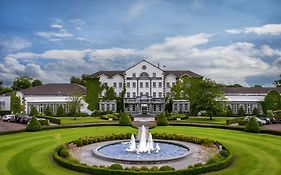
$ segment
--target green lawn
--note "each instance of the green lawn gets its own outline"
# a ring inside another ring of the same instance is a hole
[[[95,127],[49,130],[32,133],[21,133],[17,134],[0,136],[0,175],[21,175],[25,174],[30,175],[68,175],[81,174],[76,172],[63,168],[58,165],[51,160],[51,155],[54,148],[61,143],[62,143],[84,136],[102,135],[116,133],[137,132],[137,130],[130,127],[112,126],[105,127]],[[234,153],[235,159],[234,163],[229,167],[221,171],[208,173],[212,175],[260,175],[264,174],[269,175],[277,175],[281,174],[281,137],[277,136],[262,134],[255,134],[238,131],[209,128],[173,126],[168,126],[164,127],[157,127],[150,131],[155,132],[165,132],[204,137],[208,137],[219,141],[229,148]]]
[[[198,123],[206,123],[221,124],[226,124],[226,120],[231,118],[227,117],[213,117],[213,121],[212,119],[211,121],[209,117],[190,117],[187,119],[186,119],[179,121],[176,122],[183,122]]]
[[[61,120],[61,124],[68,124],[83,123],[98,122],[112,122],[112,121],[100,119],[99,117],[76,117],[75,121],[73,117],[57,117],[55,118],[60,118]]]

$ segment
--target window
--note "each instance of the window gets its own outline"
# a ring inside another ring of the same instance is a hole
[[[146,92],[146,96],[149,96],[149,94],[150,93]]]
[[[156,82],[153,82],[153,88],[156,88]]]
[[[185,107],[185,111],[188,111],[188,104],[186,102]]]
[[[172,86],[175,86],[175,82],[174,83],[173,81]]]
[[[143,96],[143,92],[140,92],[140,96]]]
[[[127,88],[130,88],[130,82],[127,82]]]
[[[107,111],[111,110],[110,109],[110,105],[111,104],[107,103],[106,108]]]
[[[133,92],[133,98],[137,97],[136,96],[136,92]]]
[[[178,104],[174,103],[174,111],[177,111],[177,105]]]
[[[179,110],[180,112],[183,111],[183,105],[181,104],[179,104]]]
[[[153,73],[153,77],[156,77],[156,73]]]
[[[146,88],[149,88],[149,82],[146,82]]]
[[[162,92],[158,92],[160,93],[158,94],[161,99],[162,96]]]
[[[127,98],[130,98],[130,92],[127,92]]]
[[[119,84],[119,88],[122,88],[122,83],[120,82]]]
[[[0,101],[0,111],[5,109],[5,101]]]
[[[136,105],[134,103],[132,106],[132,111],[135,112],[136,110]]]
[[[143,88],[143,82],[140,82],[140,88]]]
[[[136,73],[133,73],[132,76],[135,77],[136,77]]]
[[[156,98],[156,92],[153,92],[153,97]]]
[[[108,83],[106,83],[102,84],[106,87],[108,87]]]
[[[101,111],[105,111],[105,105],[103,104],[101,104]]]
[[[156,112],[156,104],[153,104],[153,111]]]
[[[158,85],[159,88],[162,88],[162,82],[159,82]]]
[[[167,89],[168,88],[170,88],[170,83],[168,81],[166,84]]]
[[[133,88],[136,88],[136,82],[133,82],[133,86],[132,84]]]
[[[117,83],[113,83],[113,87],[116,88],[117,88]]]
[[[145,64],[144,66],[143,64],[142,69],[145,70],[146,68]]]
[[[162,104],[159,104],[159,110],[161,113],[162,109]]]
[[[140,77],[149,77],[149,74],[146,72],[142,72],[140,75]]]
[[[113,103],[111,107],[113,108],[110,110],[115,111],[116,111],[115,107],[115,103],[114,105]]]

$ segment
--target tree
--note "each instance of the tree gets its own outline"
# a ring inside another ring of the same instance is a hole
[[[274,86],[277,87],[281,87],[281,73],[279,76],[279,80],[275,80],[273,83]]]
[[[32,78],[25,76],[21,76],[23,77],[17,77],[13,83],[12,88],[14,90],[19,90],[29,88],[32,86],[31,80],[32,82]]]
[[[227,105],[227,112],[226,110],[227,114],[228,118],[229,117],[233,116],[233,113],[231,108],[230,105]]]
[[[86,81],[87,92],[86,97],[86,102],[89,104],[88,109],[93,110],[99,110],[99,100],[100,102],[99,96],[103,89],[103,88],[99,80],[99,78],[87,78]]]
[[[245,116],[245,114],[244,110],[242,106],[240,106],[238,112],[238,116],[241,117]]]
[[[260,126],[257,121],[256,118],[257,117],[251,117],[247,124],[246,123],[245,130],[247,132],[260,132]]]
[[[29,131],[34,132],[42,130],[42,127],[40,123],[34,115],[31,120],[27,126],[26,131]]]
[[[74,119],[75,121],[76,119],[76,115],[79,111],[80,113],[80,109],[82,105],[82,97],[80,93],[75,93],[73,94],[68,96],[68,103],[69,111],[70,115],[73,115]]]
[[[209,79],[204,79],[204,80],[200,82],[197,90],[194,95],[195,98],[194,99],[193,106],[196,108],[197,112],[202,111],[206,111],[207,115],[211,118],[209,119],[212,120],[212,116],[216,115],[221,112],[225,111],[224,104],[225,98],[222,89],[223,86],[219,84],[216,83],[216,82]]]
[[[35,80],[33,80],[32,83],[32,87],[33,87],[37,86],[42,85],[42,81],[41,81],[37,79]]]
[[[257,108],[256,106],[253,110],[252,115],[256,116],[260,113],[259,112]]]
[[[104,100],[115,100],[116,98],[115,92],[113,87],[108,87],[110,88],[107,88],[105,93]]]
[[[171,113],[172,112],[172,108],[173,102],[172,98],[169,98],[169,100],[166,100],[165,107],[166,112]]]
[[[84,73],[81,77],[81,78],[73,76],[71,77],[70,82],[73,83],[79,84],[83,86],[87,85],[86,84],[87,75],[84,75]]]
[[[269,110],[276,111],[276,110],[280,110],[281,108],[281,97],[278,91],[274,90],[270,90],[272,91],[269,91],[267,95],[265,96],[264,101],[261,101],[260,103],[262,107],[264,113],[265,113]]]
[[[12,89],[10,87],[0,86],[0,94],[4,94],[7,93],[12,92]]]
[[[36,107],[34,106],[32,106],[30,112],[29,116],[30,115],[31,116],[35,116],[39,115],[39,113]]]
[[[17,96],[16,93],[13,93],[10,98],[10,109],[12,113],[16,114],[21,112],[22,110],[21,102],[20,97]]]
[[[161,112],[163,113],[160,113],[157,117],[157,125],[162,126],[167,126],[168,125],[168,121],[166,116],[165,113]]]
[[[126,91],[126,87],[127,86],[123,85],[123,89],[120,95],[119,96],[118,98],[117,96],[117,111],[120,112],[124,112],[124,98]]]
[[[53,116],[53,112],[50,106],[47,106],[47,107],[44,112],[45,115],[48,116]]]
[[[262,88],[262,85],[254,85],[255,88]]]
[[[57,108],[56,116],[61,117],[65,116],[65,111],[62,105],[58,105],[60,106]]]
[[[131,122],[129,117],[127,113],[125,112],[121,112],[120,115],[119,125],[122,126],[131,126]]]
[[[237,83],[236,84],[230,85],[226,85],[226,87],[243,87],[243,86]]]

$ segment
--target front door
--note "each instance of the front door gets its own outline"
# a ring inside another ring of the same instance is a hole
[[[142,106],[141,109],[142,110],[142,114],[147,114],[147,106]]]

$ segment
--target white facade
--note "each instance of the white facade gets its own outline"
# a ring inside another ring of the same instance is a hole
[[[0,95],[0,111],[10,111],[10,95]]]

